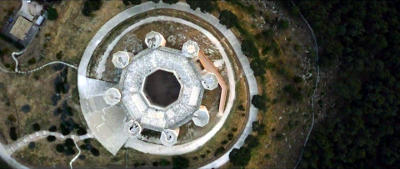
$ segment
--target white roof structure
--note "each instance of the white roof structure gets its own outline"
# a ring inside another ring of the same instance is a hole
[[[147,33],[145,37],[145,43],[148,47],[153,49],[157,48],[161,46],[165,46],[166,42],[165,38],[159,33],[154,31],[150,31],[152,32]]]
[[[218,86],[218,80],[215,74],[208,72],[206,73],[202,76],[202,78],[201,82],[203,87],[208,90],[213,90],[217,88]]]
[[[190,40],[188,40],[188,41],[184,43],[182,47],[182,51],[185,55],[187,57],[192,58],[196,58],[198,55],[200,50],[198,45],[197,42]]]
[[[174,130],[167,129],[163,131],[162,130],[160,140],[163,145],[168,146],[172,146],[177,143],[177,141],[178,133]]]
[[[195,125],[201,127],[203,127],[209,123],[209,117],[210,119],[209,113],[206,107],[204,106],[200,106],[200,109],[196,111],[193,115],[193,118],[192,119]]]
[[[130,120],[127,124],[129,128],[129,133],[134,137],[135,137],[139,136],[142,131],[142,127],[140,125],[137,121]]]
[[[115,53],[114,52],[112,59],[112,63],[113,63],[115,67],[122,69],[126,67],[129,63],[130,60],[133,56],[133,54],[129,52],[123,51],[119,51]]]
[[[115,88],[111,88],[109,89],[108,89],[103,97],[105,101],[108,105],[115,105],[120,102],[121,98],[121,94],[119,90]]]

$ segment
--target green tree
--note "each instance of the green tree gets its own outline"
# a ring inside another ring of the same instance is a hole
[[[264,94],[260,95],[254,95],[251,102],[252,102],[253,105],[257,108],[263,111],[266,111],[267,109],[267,105],[268,99],[266,95]]]
[[[259,55],[258,50],[253,40],[249,39],[246,39],[242,41],[242,43],[241,48],[244,54],[245,55],[250,58],[259,58]]]
[[[137,5],[141,3],[141,0],[122,0],[125,5]]]
[[[282,30],[284,30],[288,29],[289,25],[289,24],[288,20],[284,19],[282,19],[278,21],[278,28]]]
[[[99,10],[101,8],[102,4],[102,0],[87,0],[84,2],[84,6],[82,10],[83,15],[88,16],[92,16],[92,12],[95,11]]]
[[[173,158],[172,156],[172,161],[173,169],[184,169],[189,167],[189,163],[190,163],[188,159],[184,157],[180,156],[174,156]]]
[[[49,20],[56,20],[58,17],[58,13],[56,9],[51,7],[50,6],[47,10],[47,15]]]
[[[186,1],[190,6],[190,8],[194,10],[198,8],[203,12],[211,12],[217,9],[215,2],[215,0],[186,0]]]
[[[333,168],[398,168],[400,161],[400,127],[396,127],[400,119],[398,108],[400,104],[400,95],[398,94],[400,78],[398,71],[400,60],[397,56],[400,50],[400,37],[397,30],[399,26],[398,21],[400,17],[400,8],[395,1],[362,1],[350,0],[345,2],[338,0],[325,1],[319,0],[297,0],[297,5],[300,11],[312,26],[321,49],[319,55],[319,63],[324,69],[328,69],[335,64],[336,73],[332,73],[333,82],[327,84],[329,96],[335,106],[327,109],[327,118],[316,124],[305,150],[300,164],[300,168],[328,169]]]
[[[247,165],[250,160],[251,156],[250,151],[251,150],[246,147],[242,147],[239,149],[235,148],[230,152],[229,157],[231,163],[235,166],[241,166],[243,167]]]
[[[254,75],[259,77],[264,78],[264,73],[265,75],[267,67],[267,63],[266,59],[255,58],[257,59],[253,59],[250,63],[250,65],[253,71],[254,71]]]
[[[287,93],[288,95],[289,93],[289,96],[295,100],[300,100],[302,99],[302,95],[300,91],[301,90],[297,88],[293,85],[291,84],[287,84],[289,85],[284,86],[283,91]]]
[[[170,4],[174,4],[180,1],[178,0],[163,0],[163,2]]]
[[[226,26],[228,27],[226,28],[230,28],[238,24],[238,21],[237,16],[230,11],[226,10],[222,10],[224,11],[221,11],[219,17],[220,23]]]

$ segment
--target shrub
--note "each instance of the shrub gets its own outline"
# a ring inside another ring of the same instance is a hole
[[[282,19],[278,21],[278,28],[282,30],[284,30],[288,29],[289,26],[289,22],[287,20],[283,19]]]
[[[225,152],[225,148],[224,147],[220,147],[218,148],[217,148],[214,154],[215,158],[216,157],[224,152]]]
[[[29,149],[34,149],[36,146],[35,142],[30,142],[28,145]]]
[[[160,164],[156,161],[151,164],[155,167],[156,167]]]
[[[58,13],[56,9],[51,7],[49,7],[47,11],[47,15],[49,20],[56,20],[58,17]]]
[[[172,161],[173,169],[184,169],[189,167],[189,160],[184,157],[180,156],[174,156],[173,158],[172,156]]]
[[[284,138],[284,135],[280,133],[277,133],[275,136],[276,139],[280,141],[281,140]]]
[[[238,21],[237,16],[230,11],[226,10],[222,10],[224,11],[221,11],[219,17],[220,23],[224,25],[228,28],[230,28],[236,25],[237,23],[238,25]]]
[[[40,129],[41,129],[39,124],[38,123],[34,123],[32,126],[34,131],[40,131]]]
[[[82,135],[88,134],[87,133],[86,129],[85,129],[81,127],[79,127],[77,131],[77,134],[81,136]]]
[[[303,80],[299,75],[298,77],[297,75],[293,77],[293,82],[295,83],[299,83],[303,81]]]
[[[29,59],[28,62],[29,65],[32,65],[36,63],[36,58],[32,57],[34,58]]]
[[[64,52],[60,51],[56,54],[56,58],[58,59],[61,59],[63,55],[63,53]],[[60,63],[59,65],[61,65]],[[64,66],[63,64],[62,66]]]
[[[161,167],[162,166],[169,166],[170,165],[170,161],[169,161],[165,159],[161,159],[159,163]]]
[[[252,99],[252,104],[257,108],[263,111],[266,111],[267,110],[267,106],[266,104],[268,101],[268,99],[266,95],[264,94],[260,95],[254,95]]]
[[[186,0],[186,2],[191,6],[189,7],[194,10],[199,7],[202,12],[206,11],[207,12],[211,12],[216,9],[215,0]]]
[[[177,3],[179,0],[163,0],[164,3],[173,4]]]
[[[92,155],[96,156],[96,157],[100,155],[100,152],[95,148],[93,148],[89,151],[91,151]]]
[[[223,145],[227,144],[228,142],[228,140],[224,140],[220,143]]]
[[[250,148],[250,149],[255,147],[259,145],[259,142],[257,138],[253,135],[250,135],[246,138],[245,143],[246,143],[248,148]]]
[[[255,131],[260,135],[261,135],[265,134],[266,130],[265,129],[265,124],[261,123],[260,123],[257,121],[256,121],[252,123],[252,127],[253,131]]]
[[[234,135],[232,134],[234,133],[229,133],[228,135],[228,139],[231,140],[232,140]]]
[[[134,5],[137,5],[141,3],[141,0],[122,0],[125,5],[132,5],[130,4]]]
[[[57,131],[57,127],[54,125],[52,125],[49,129],[50,132],[56,132]]]
[[[251,157],[250,151],[247,147],[243,147],[239,149],[235,148],[230,152],[229,157],[231,163],[235,166],[242,166],[242,167],[247,165]]]
[[[270,29],[262,31],[262,36],[266,39],[272,39],[274,35],[274,32]]]
[[[60,153],[64,152],[64,145],[62,144],[57,144],[56,147],[56,151]]]
[[[295,100],[300,100],[302,97],[301,92],[292,85],[286,85],[283,89],[283,91],[290,95],[290,97],[294,99]]]
[[[26,104],[22,106],[21,109],[22,112],[27,113],[31,111],[31,108],[29,104]]]
[[[246,39],[242,41],[242,43],[241,48],[245,56],[246,55],[247,57],[254,58],[259,58],[259,55],[258,50],[255,44],[254,45],[254,41],[250,39]]]
[[[260,78],[264,78],[264,73],[265,75],[267,67],[267,63],[266,59],[255,58],[257,59],[253,59],[250,63],[250,66],[254,73],[254,75],[260,77]]]
[[[80,155],[78,158],[81,160],[85,160],[86,158],[86,156],[84,155]]]
[[[51,135],[47,137],[48,142],[52,142],[56,140],[56,137]]]
[[[7,119],[9,120],[7,121],[13,122],[11,123],[16,122],[16,117],[14,115],[10,114]]]
[[[102,0],[87,0],[84,2],[84,6],[82,10],[83,15],[88,16],[92,16],[92,12],[100,9],[102,5]]]

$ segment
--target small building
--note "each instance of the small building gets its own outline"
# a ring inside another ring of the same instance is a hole
[[[45,17],[41,15],[42,16],[39,16],[37,20],[36,19],[35,24],[39,26],[44,22],[45,18]]]
[[[10,34],[14,36],[18,39],[20,40],[24,40],[26,36],[31,28],[33,24],[32,22],[21,16],[19,16],[16,21],[15,23],[12,27],[10,31]]]

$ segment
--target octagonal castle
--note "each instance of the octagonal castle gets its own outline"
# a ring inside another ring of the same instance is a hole
[[[112,58],[112,62],[115,68],[122,69],[122,74],[118,84],[108,89],[101,97],[108,106],[119,106],[118,111],[124,110],[127,114],[123,121],[122,133],[120,139],[132,137],[140,138],[142,130],[145,129],[161,132],[160,143],[166,146],[172,146],[177,143],[177,139],[179,134],[179,127],[192,120],[196,126],[203,127],[207,125],[210,117],[207,107],[201,104],[203,96],[204,90],[215,90],[218,86],[218,81],[216,75],[201,69],[194,64],[198,57],[200,49],[197,43],[190,40],[184,43],[181,50],[165,47],[166,42],[163,36],[158,32],[150,31],[145,38],[145,43],[148,48],[140,52],[134,56],[131,52],[119,51],[113,54]],[[119,140],[117,146],[113,141],[106,138],[97,137],[100,143],[109,151],[113,154],[117,153],[119,149],[124,143]]]

